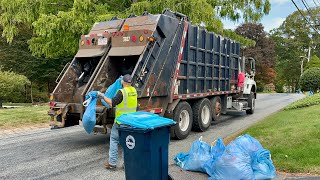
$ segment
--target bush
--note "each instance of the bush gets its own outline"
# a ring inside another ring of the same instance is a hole
[[[302,74],[302,75],[300,79],[299,84],[301,88],[301,89],[306,91],[310,90],[314,91],[314,92],[318,90],[320,86],[320,68],[311,68],[307,70]]]
[[[283,93],[284,91],[283,87],[284,89],[284,83],[280,82],[276,82],[275,89],[276,92],[279,93]]]
[[[25,76],[16,74],[13,72],[5,71],[1,71],[1,68],[0,71],[0,99],[6,101],[12,101],[12,100],[20,98],[24,98],[25,86],[31,83],[30,82]]]
[[[259,81],[257,81],[257,85],[256,83],[257,87],[256,91],[259,92],[263,92],[264,90],[265,84]]]
[[[39,103],[47,102],[49,101],[49,97],[47,91],[40,91],[40,90],[33,87],[33,101]]]
[[[303,99],[297,101],[291,104],[284,109],[287,110],[296,109],[300,108],[316,105],[320,104],[320,93],[316,93],[318,94],[315,94],[311,96],[309,96]]]
[[[320,59],[315,55],[313,56],[312,56],[311,60],[307,63],[305,68],[303,69],[305,70],[316,67],[320,68]]]

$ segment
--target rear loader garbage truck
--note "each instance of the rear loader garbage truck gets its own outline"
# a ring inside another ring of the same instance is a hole
[[[67,65],[58,78],[56,86],[50,97],[50,109],[48,113],[52,119],[60,122],[57,127],[65,127],[77,125],[82,118],[85,108],[82,104],[87,93],[94,90],[103,92],[122,75],[130,73],[133,79],[132,85],[138,90],[138,110],[151,112],[174,120],[178,123],[171,128],[171,136],[180,139],[186,138],[191,130],[200,131],[206,131],[210,126],[212,121],[219,121],[220,115],[230,111],[242,111],[250,114],[254,113],[257,87],[254,78],[254,59],[240,56],[240,44],[234,41],[215,34],[191,23],[187,17],[180,13],[165,10],[162,14],[153,15],[146,12],[139,16],[131,15],[125,19],[114,17],[109,21],[95,23],[88,35],[82,35],[79,41],[79,50],[72,61]],[[98,99],[96,117],[96,131],[107,133],[107,124],[114,124],[115,108],[106,108]],[[244,71],[250,69],[248,73]]]

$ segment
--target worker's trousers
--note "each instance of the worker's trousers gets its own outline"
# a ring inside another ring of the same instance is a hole
[[[110,139],[109,157],[109,164],[112,165],[116,166],[117,165],[118,157],[118,152],[119,136],[118,129],[116,129],[120,126],[116,123],[114,123],[111,130]]]

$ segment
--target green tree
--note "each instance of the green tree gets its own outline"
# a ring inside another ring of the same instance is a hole
[[[166,8],[183,13],[190,17],[193,23],[199,24],[204,22],[207,29],[225,35],[248,45],[254,45],[254,41],[242,37],[229,30],[224,30],[220,18],[226,18],[236,21],[243,19],[246,21],[257,21],[270,11],[270,5],[269,0],[241,0],[237,1],[231,0],[188,0],[184,1],[170,0],[141,0],[137,1],[129,0],[9,0],[0,0],[0,29],[3,38],[0,39],[0,65],[2,65],[4,70],[10,70],[24,75],[30,80],[32,85],[35,99],[41,99],[40,95],[47,91],[51,91],[56,77],[66,62],[71,60],[78,49],[78,40],[80,35],[88,33],[94,22],[110,20],[111,17],[116,15],[121,18],[126,18],[131,13],[141,14],[145,10],[155,14],[160,13]]]
[[[2,35],[6,38],[8,42],[12,42],[13,38],[21,32],[20,25],[23,24],[31,29],[35,33],[28,42],[33,55],[49,57],[73,56],[76,52],[78,48],[78,39],[81,34],[86,34],[92,26],[95,21],[102,21],[109,20],[112,16],[117,15],[124,18],[133,12],[139,14],[146,10],[152,13],[160,13],[166,8],[183,13],[190,17],[194,23],[205,23],[208,30],[212,30],[223,35],[223,25],[220,18],[227,18],[231,20],[236,21],[242,18],[246,21],[257,21],[261,19],[264,14],[268,14],[270,10],[270,4],[269,0],[241,0],[237,1],[231,0],[187,0],[183,1],[173,0],[143,0],[138,2],[126,0],[113,0],[109,1],[105,0],[9,0],[0,0],[0,5],[2,12],[0,19],[0,23],[3,27],[3,31]],[[228,31],[224,34],[233,36],[239,40],[243,39]],[[245,43],[253,45],[254,41],[245,40]]]
[[[320,69],[320,59],[315,55],[313,55],[311,59],[307,64],[304,69],[305,70],[315,67],[319,67]]]
[[[301,89],[306,91],[311,90],[315,92],[320,89],[320,68],[316,67],[314,67],[305,71],[302,75],[300,79],[300,83],[299,84],[301,88]]]
[[[0,107],[2,107],[2,101],[13,101],[18,98],[22,96],[23,97],[22,93],[26,92],[25,91],[25,85],[31,84],[30,83],[30,82],[25,76],[17,74],[13,72],[7,71],[2,71],[0,68]]]
[[[14,39],[9,46],[4,38],[0,38],[0,66],[2,66],[2,70],[12,71],[18,74],[26,76],[32,83],[33,90],[32,99],[28,99],[29,101],[35,99],[37,102],[37,99],[42,100],[46,99],[48,96],[47,92],[51,92],[55,86],[54,81],[58,75],[63,66],[66,62],[71,60],[72,57],[60,58],[52,58],[34,57],[28,49],[28,45],[25,41],[32,36],[32,32],[28,31],[23,31]]]
[[[307,23],[302,15],[297,11],[289,15],[279,28],[273,30],[270,36],[276,44],[276,65],[277,79],[276,83],[284,84],[286,86],[290,87],[293,92],[298,86],[300,75],[301,60],[300,56],[302,56],[306,54],[308,50],[309,46],[315,47],[311,53],[317,54],[319,47],[319,34],[314,32],[314,31]],[[319,12],[319,8],[314,8],[310,10],[313,15]],[[303,14],[308,18],[310,18],[308,12],[302,11]]]

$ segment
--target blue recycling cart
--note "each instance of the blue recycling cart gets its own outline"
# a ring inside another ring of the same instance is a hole
[[[155,114],[146,112],[137,112],[133,113],[125,114],[116,119],[121,123],[119,129],[119,140],[124,152],[125,175],[127,180],[141,180],[145,179],[152,180],[167,180],[172,178],[168,174],[168,148],[170,140],[170,127],[176,123],[173,120],[161,117]]]

